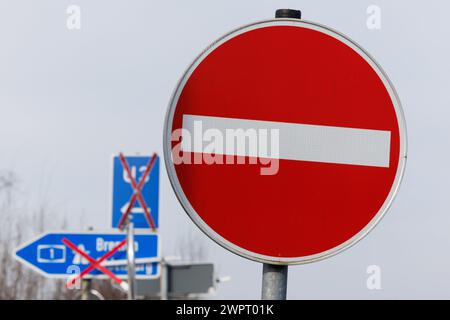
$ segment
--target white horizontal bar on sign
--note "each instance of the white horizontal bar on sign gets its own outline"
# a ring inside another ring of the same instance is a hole
[[[195,135],[200,133],[194,131],[195,123],[201,123],[201,134],[210,129],[220,130],[225,140],[227,130],[235,130],[240,129],[244,130],[253,129],[257,131],[266,128],[269,138],[271,129],[278,129],[279,135],[279,159],[356,165],[380,167],[389,167],[391,131],[330,126],[293,123],[266,121],[219,117],[203,116],[184,114],[183,119],[183,129],[189,131],[192,141],[196,140]],[[203,153],[204,147],[208,142],[204,142],[200,145],[195,143],[187,143],[188,139],[183,139],[181,147],[183,151]],[[236,150],[230,151],[223,147],[223,154],[233,156],[267,157],[267,155],[261,155],[258,150],[256,154],[245,147],[245,154],[237,154]]]

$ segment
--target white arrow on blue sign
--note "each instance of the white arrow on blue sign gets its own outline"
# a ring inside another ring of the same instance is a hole
[[[134,191],[127,173],[123,167],[118,156],[113,156],[113,185],[112,208],[112,227],[116,229],[122,216],[126,211]],[[141,193],[148,208],[155,224],[155,229],[159,227],[158,216],[159,188],[159,157],[157,157],[152,170],[149,174],[143,187]],[[151,156],[126,156],[125,158],[129,165],[134,180],[138,183],[145,170]],[[144,210],[140,205],[139,201],[135,201],[133,208],[130,210],[134,228],[150,228],[149,224],[144,215]]]
[[[100,259],[104,255],[125,239],[125,234],[113,231],[115,232],[98,233],[90,232],[72,232],[66,233],[62,232],[46,233],[22,245],[15,250],[15,258],[33,269],[43,275],[50,278],[68,278],[80,273],[91,264],[83,257],[66,246],[62,241],[65,238],[74,244],[81,250],[96,260]],[[138,233],[134,236],[135,241],[136,279],[147,279],[156,278],[160,275],[159,258],[159,243],[157,234],[148,232],[144,234]],[[120,278],[127,278],[126,252],[126,244],[102,264]],[[84,278],[108,278],[100,270],[94,269]]]

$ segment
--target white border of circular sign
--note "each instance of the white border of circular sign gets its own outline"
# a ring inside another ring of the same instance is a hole
[[[390,206],[398,190],[405,168],[407,153],[407,146],[406,125],[402,108],[398,97],[393,86],[385,73],[370,55],[356,43],[340,33],[323,25],[303,20],[289,19],[276,19],[257,22],[241,27],[227,34],[215,42],[199,55],[188,68],[179,82],[172,96],[165,119],[163,143],[165,164],[170,181],[178,199],[189,216],[193,221],[207,236],[226,249],[236,254],[251,260],[264,263],[284,265],[302,264],[314,262],[333,256],[352,246],[368,234],[382,218]],[[399,127],[399,160],[396,175],[390,191],[381,208],[368,224],[353,237],[333,248],[316,254],[306,256],[285,258],[264,255],[253,252],[238,246],[224,238],[207,225],[190,204],[181,187],[172,161],[171,148],[172,127],[174,112],[181,93],[186,83],[197,66],[214,50],[224,43],[232,38],[249,31],[270,26],[291,26],[312,29],[331,36],[347,45],[354,50],[367,61],[381,79],[390,96],[394,106]]]

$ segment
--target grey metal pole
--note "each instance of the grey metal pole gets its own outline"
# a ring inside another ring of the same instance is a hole
[[[167,262],[164,257],[163,258],[162,256],[160,265],[161,265],[160,285],[160,296],[161,300],[168,300],[169,297],[168,292],[168,269]]]
[[[262,294],[261,296],[262,300],[286,300],[288,271],[288,266],[280,265],[263,264],[262,289]]]
[[[127,254],[128,276],[128,300],[135,300],[135,258],[134,235],[134,227],[133,222],[129,220],[127,224]]]
[[[264,300],[286,300],[287,291],[288,266],[284,265],[279,265],[263,264],[262,289],[262,293],[261,298]],[[275,14],[275,18],[282,18],[301,19],[301,11],[297,10],[289,9],[278,9]]]
[[[91,279],[82,279],[81,286],[82,293],[81,296],[81,300],[89,300],[89,294],[91,290],[92,286],[92,284]]]
[[[90,290],[91,292],[92,286],[92,280],[90,279],[82,279],[81,284],[81,288],[82,292],[81,296],[81,300],[89,300]],[[92,231],[94,227],[90,226],[86,228],[88,231]]]
[[[275,14],[275,18],[288,18],[297,19],[301,19],[301,12],[300,10],[288,9],[277,9]]]

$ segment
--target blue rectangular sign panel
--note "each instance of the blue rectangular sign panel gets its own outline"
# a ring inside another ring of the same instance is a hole
[[[124,169],[118,156],[113,157],[113,185],[112,208],[112,227],[117,229],[120,219],[127,208],[134,191],[127,173]],[[159,193],[159,172],[160,160],[158,156],[152,170],[146,180],[141,193],[153,219],[156,229],[159,225],[158,217]],[[145,171],[150,158],[149,156],[125,156],[137,185]],[[131,212],[132,220],[135,228],[150,228],[149,224],[145,218],[144,211],[139,202],[140,201],[136,201],[133,206]]]
[[[44,234],[33,240],[19,247],[15,252],[15,256],[19,261],[28,265],[35,270],[48,277],[62,278],[71,277],[87,268],[91,264],[88,260],[65,245],[62,241],[65,238],[71,242],[94,259],[98,260],[126,238],[125,234],[116,232],[108,233],[96,233],[92,232],[78,233],[50,233]],[[141,234],[139,233],[134,235],[135,243],[136,278],[147,279],[159,277],[159,264],[157,261],[159,257],[159,247],[158,234],[150,233]],[[105,260],[105,266],[120,278],[126,278],[127,274],[126,255],[126,245],[124,245],[113,255],[109,259]],[[85,277],[107,278],[99,269],[94,269]]]

